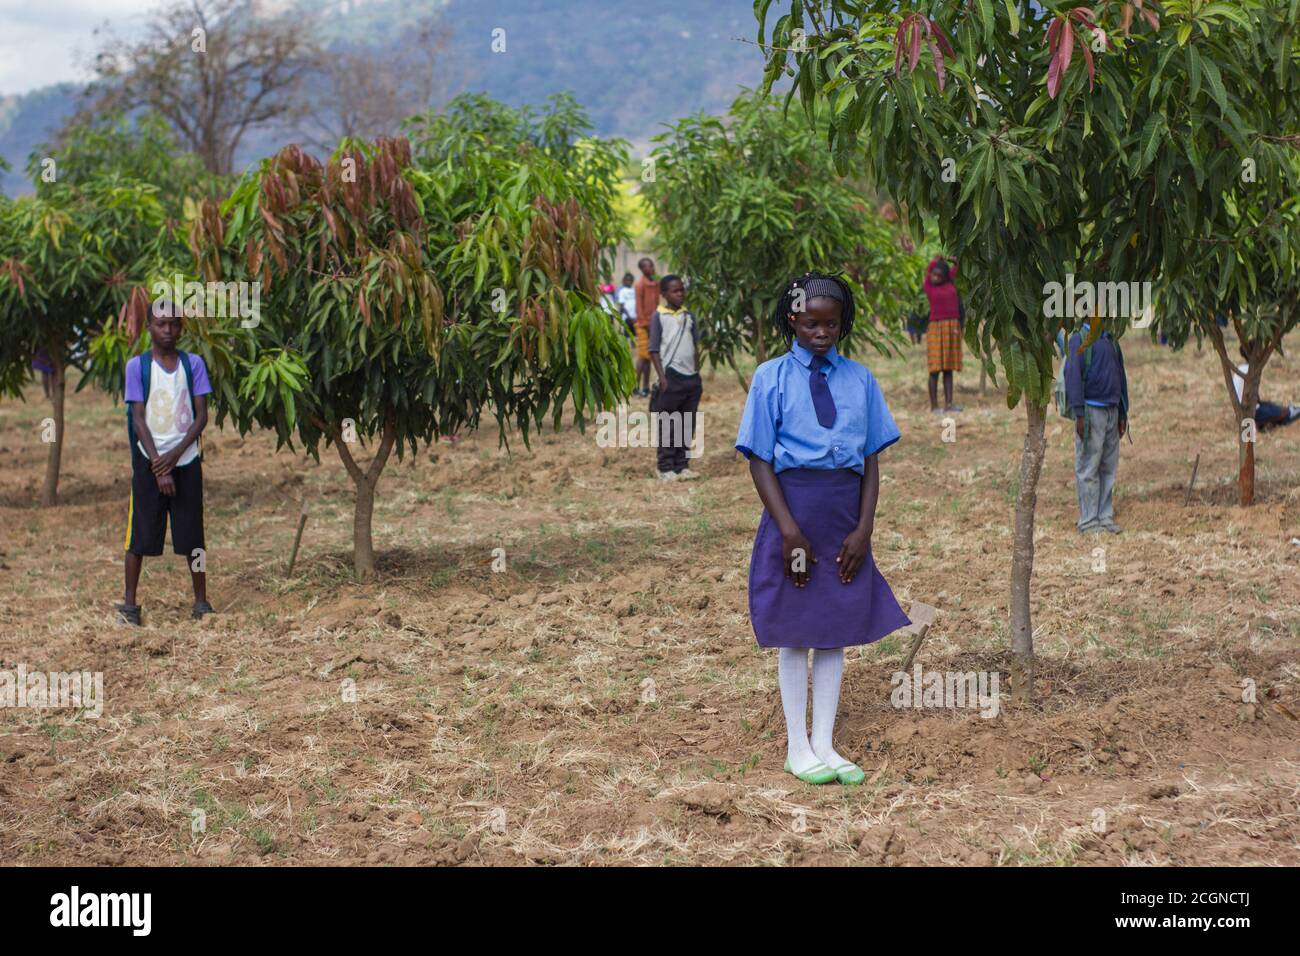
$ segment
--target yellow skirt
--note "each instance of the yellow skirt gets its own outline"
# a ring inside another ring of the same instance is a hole
[[[962,336],[960,324],[956,318],[937,321],[931,321],[926,332],[927,342],[928,371],[932,373],[946,371],[960,371],[962,366]]]
[[[649,349],[649,331],[647,327],[636,326],[636,336],[637,358],[640,359],[649,360],[650,356]]]

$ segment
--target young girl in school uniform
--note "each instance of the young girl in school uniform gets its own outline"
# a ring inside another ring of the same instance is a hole
[[[764,507],[753,548],[749,576],[749,611],[759,647],[778,647],[778,680],[787,725],[788,751],[784,770],[809,783],[861,784],[865,772],[834,749],[832,739],[839,699],[845,647],[873,642],[910,623],[872,559],[871,544],[879,486],[878,454],[901,437],[871,371],[837,352],[836,343],[850,334],[855,314],[852,292],[840,277],[810,272],[789,283],[772,318],[790,351],[761,365],[754,374],[735,445],[749,459],[751,476]],[[812,653],[813,718],[811,739],[806,722],[810,649]]]

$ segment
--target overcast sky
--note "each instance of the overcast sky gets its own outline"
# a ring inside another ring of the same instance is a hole
[[[93,31],[109,20],[118,35],[129,35],[143,23],[142,14],[157,5],[157,0],[0,0],[0,94],[22,93],[51,83],[89,80],[84,65],[97,45]]]

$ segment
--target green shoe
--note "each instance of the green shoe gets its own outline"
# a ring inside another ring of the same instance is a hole
[[[861,768],[851,762],[847,762],[842,765],[834,769],[838,779],[842,785],[860,785],[866,780],[866,774]]]
[[[788,757],[784,765],[785,772],[790,773],[800,780],[810,784],[821,785],[832,783],[838,779],[837,773],[825,764],[820,762],[804,773],[795,773],[792,769]]]

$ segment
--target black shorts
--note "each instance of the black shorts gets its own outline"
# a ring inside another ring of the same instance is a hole
[[[190,558],[196,548],[205,549],[203,519],[203,484],[200,458],[172,471],[176,492],[173,497],[162,494],[147,457],[133,448],[133,474],[125,546],[126,551],[141,555],[154,556],[163,554],[166,526],[170,515],[173,551]]]

